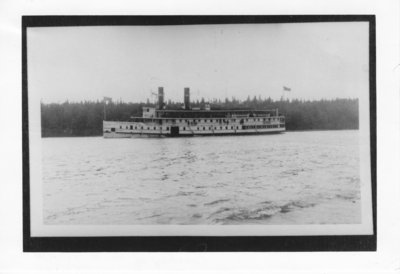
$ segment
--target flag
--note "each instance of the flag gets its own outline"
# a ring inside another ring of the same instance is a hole
[[[103,100],[104,103],[107,104],[112,102],[112,98],[108,97],[104,97]]]
[[[285,86],[283,86],[283,90],[286,91],[291,91],[291,88],[289,88]]]

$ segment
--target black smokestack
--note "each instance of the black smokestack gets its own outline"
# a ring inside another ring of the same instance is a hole
[[[184,90],[184,105],[186,110],[190,110],[191,109],[190,104],[190,91],[188,87],[185,87]]]
[[[158,90],[158,107],[159,109],[163,109],[164,107],[164,94],[163,87],[159,87]]]

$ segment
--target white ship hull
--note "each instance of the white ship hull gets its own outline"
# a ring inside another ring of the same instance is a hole
[[[267,123],[254,123],[242,125],[234,122],[222,125],[219,123],[207,123],[192,125],[188,125],[187,122],[172,124],[163,123],[160,125],[159,121],[155,122],[142,123],[132,122],[104,121],[103,124],[103,134],[104,138],[124,138],[147,137],[172,137],[207,136],[230,135],[244,135],[259,134],[280,133],[285,131],[285,123],[280,123],[278,117],[276,121]]]

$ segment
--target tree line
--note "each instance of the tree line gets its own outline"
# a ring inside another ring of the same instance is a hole
[[[344,99],[320,100],[310,101],[294,99],[295,100],[272,100],[271,98],[263,99],[255,97],[253,98],[248,97],[246,101],[241,101],[234,98],[222,100],[215,99],[210,102],[211,109],[217,110],[230,109],[273,109],[278,108],[280,113],[286,116],[286,130],[327,130],[350,129],[358,129],[359,124],[358,113],[358,99]],[[66,102],[62,103],[41,103],[41,115],[42,137],[81,136],[97,136],[102,135],[102,123],[103,119],[110,120],[121,121],[128,120],[131,116],[141,117],[141,111],[143,106],[156,106],[148,101],[139,103],[116,102],[112,102],[106,105],[101,101]],[[180,109],[183,104],[169,100],[166,105],[166,109]],[[204,99],[191,102],[191,107],[202,108],[205,104]]]

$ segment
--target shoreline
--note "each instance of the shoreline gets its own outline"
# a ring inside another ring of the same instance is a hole
[[[293,130],[286,130],[283,132],[281,133],[290,132],[300,132],[319,131],[337,131],[352,130],[356,131],[360,129],[358,128],[356,129],[311,129]],[[77,135],[51,136],[41,136],[42,139],[47,138],[69,138],[88,137],[102,137],[103,135],[101,134],[99,135]]]

